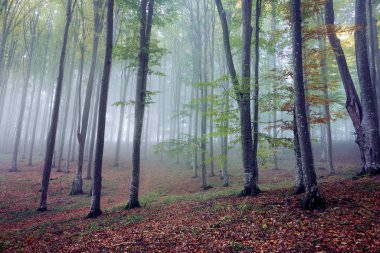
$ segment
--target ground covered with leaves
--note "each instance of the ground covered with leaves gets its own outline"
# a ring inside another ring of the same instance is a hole
[[[102,200],[104,215],[96,219],[84,219],[89,207],[89,197],[85,195],[72,197],[68,195],[74,174],[53,173],[49,197],[48,212],[42,213],[35,212],[39,198],[38,190],[41,171],[38,166],[25,169],[17,173],[8,173],[6,169],[0,168],[0,252],[379,252],[380,246],[380,177],[365,177],[358,180],[351,180],[352,171],[347,170],[347,165],[337,166],[337,176],[326,177],[327,171],[322,168],[317,169],[320,190],[326,201],[325,209],[311,212],[302,210],[298,207],[303,195],[293,195],[294,170],[264,170],[260,173],[262,193],[256,197],[235,197],[241,186],[240,177],[231,177],[232,187],[222,188],[219,177],[209,178],[212,189],[206,192],[200,192],[198,179],[191,179],[191,170],[184,169],[180,171],[156,162],[145,163],[142,175],[141,194],[142,209],[124,210],[127,201],[130,169],[106,168],[104,178],[104,193]],[[87,181],[84,188],[88,189],[90,181]]]

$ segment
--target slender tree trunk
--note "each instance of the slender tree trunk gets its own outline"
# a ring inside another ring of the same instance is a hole
[[[95,71],[97,60],[97,55],[100,36],[103,26],[103,10],[102,1],[98,0],[93,0],[94,20],[94,30],[93,39],[92,58],[89,76],[88,82],[87,84],[85,100],[83,110],[82,120],[80,133],[76,134],[78,135],[79,148],[76,173],[73,183],[70,195],[74,195],[83,194],[83,181],[82,176],[85,146],[87,135],[88,126],[92,93],[94,84]]]
[[[61,52],[59,68],[59,74],[57,80],[57,85],[55,95],[54,106],[49,133],[47,141],[47,147],[46,151],[42,182],[42,191],[40,203],[40,207],[36,210],[42,212],[47,210],[47,195],[50,178],[53,157],[55,146],[55,142],[59,115],[59,111],[61,96],[64,72],[65,59],[68,36],[69,27],[71,22],[72,16],[72,11],[74,8],[77,0],[74,0],[73,5],[71,0],[67,0],[66,22],[64,32],[62,49]]]
[[[113,166],[115,167],[119,167],[119,161],[120,149],[122,138],[124,125],[125,113],[125,106],[127,105],[124,105],[120,107],[120,112],[119,121],[118,134],[117,138],[115,156]],[[124,82],[122,83],[121,96],[121,101],[125,102],[126,101],[127,91],[130,75],[130,69],[128,69],[128,73],[126,74],[125,75],[126,69],[124,69],[123,72],[123,76],[122,81],[124,78]]]
[[[4,109],[4,104],[6,96],[7,91],[8,81],[11,69],[14,64],[15,56],[17,48],[19,43],[16,39],[12,39],[8,50],[7,61],[5,68],[5,72],[2,78],[4,78],[1,80],[0,78],[0,82],[2,86],[0,86],[0,123],[1,125]]]
[[[12,166],[9,172],[14,172],[18,170],[17,167],[17,161],[20,141],[20,137],[21,137],[26,103],[27,93],[29,82],[32,64],[33,62],[35,42],[37,26],[39,18],[37,14],[36,16],[30,18],[30,36],[29,43],[26,47],[28,59],[27,60],[27,66],[22,93],[21,105],[17,123],[15,139],[12,157]],[[27,35],[25,30],[24,33],[24,40],[27,41]]]
[[[328,76],[327,71],[327,54],[326,37],[324,36],[319,40],[321,53],[320,58],[320,63],[322,76],[324,99],[325,100],[324,104],[323,113],[324,117],[327,121],[325,125],[325,136],[322,137],[326,139],[327,168],[330,176],[335,174],[333,163],[332,147],[331,126],[331,120],[329,100]]]
[[[32,166],[32,162],[35,142],[36,134],[38,119],[40,109],[41,101],[40,103],[42,92],[42,88],[44,81],[45,76],[47,59],[48,47],[49,43],[47,38],[44,44],[44,51],[42,65],[42,69],[40,75],[39,83],[39,87],[37,92],[36,107],[32,131],[30,147],[29,151],[29,155],[28,166]]]
[[[26,157],[26,151],[30,134],[29,133],[31,120],[31,116],[33,112],[33,107],[37,83],[37,78],[35,77],[34,79],[32,88],[30,101],[28,114],[27,116],[25,133],[24,144],[22,156],[22,160],[24,160]]]
[[[253,130],[253,148],[254,170],[255,177],[256,183],[254,184],[258,185],[258,168],[257,153],[259,138],[259,81],[259,66],[260,54],[259,56],[260,44],[259,40],[260,38],[260,27],[261,5],[261,0],[256,0],[255,26],[255,57],[254,70],[255,74],[254,85],[254,107]]]
[[[228,146],[229,120],[227,116],[226,119],[223,125],[225,133],[225,134],[222,138],[222,149],[223,165],[222,170],[223,186],[225,187],[229,186],[228,167]],[[230,106],[229,95],[230,89],[230,85],[229,80],[225,81],[225,90],[226,88],[224,95],[224,113],[226,116],[229,112]],[[223,71],[226,73],[226,70]]]
[[[202,171],[201,176],[201,188],[205,190],[209,187],[207,185],[206,164],[206,152],[207,130],[207,88],[204,84],[201,88],[201,167]],[[202,46],[204,49],[204,53],[203,58],[204,56],[203,66],[201,63],[201,68],[202,66],[204,71],[203,76],[203,81],[201,77],[200,79],[204,82],[208,82],[207,68],[208,64],[207,52],[208,46],[208,38],[207,34],[208,34],[207,10],[208,8],[205,0],[203,1],[204,5],[204,45],[202,45],[202,38],[199,38],[198,44],[198,50],[202,53]],[[199,1],[197,1],[197,26],[200,31],[200,24]],[[200,62],[202,63],[202,58]],[[199,30],[199,34],[201,33]]]
[[[58,159],[57,170],[58,172],[62,171],[61,169],[61,165],[63,154],[66,134],[66,130],[67,126],[69,113],[70,109],[71,95],[72,91],[72,87],[74,76],[75,56],[76,42],[73,48],[73,52],[71,58],[72,59],[71,64],[71,68],[69,74],[67,89],[67,94],[65,106],[65,114],[64,114],[62,130],[58,151]]]
[[[274,97],[273,100],[272,122],[272,136],[274,145],[273,146],[273,159],[274,169],[277,170],[278,168],[278,158],[277,137],[277,106],[278,102],[276,97]],[[277,20],[276,17],[277,15],[276,2],[277,1],[273,0],[271,2],[271,24],[272,40],[274,41],[275,38],[274,33],[276,32],[277,28],[276,24]],[[272,61],[272,69],[275,76],[277,72],[277,55],[275,50],[274,51]],[[274,84],[272,87],[272,91],[274,94],[275,90]],[[274,50],[275,48],[276,50],[276,45],[274,45]]]
[[[102,81],[100,98],[99,107],[98,122],[98,126],[95,157],[94,168],[94,179],[90,212],[87,216],[89,218],[94,218],[102,214],[100,206],[100,201],[102,184],[102,164],[103,160],[104,140],[105,127],[106,119],[107,105],[108,89],[111,69],[112,59],[112,52],[113,30],[113,18],[114,0],[108,0],[107,9],[107,28],[106,45],[106,49],[104,65]]]
[[[366,17],[366,2],[361,0],[356,0],[355,9],[355,26],[360,28],[355,31],[355,42],[356,60],[361,91],[362,109],[363,115],[361,123],[363,127],[362,129],[365,142],[364,151],[365,159],[366,161],[363,172],[371,174],[375,174],[380,173],[379,162],[380,164],[380,147],[379,126],[379,122],[377,112],[377,106],[376,95],[373,90],[368,59],[368,51],[366,33],[367,26]]]
[[[240,114],[242,153],[244,180],[244,188],[240,195],[242,196],[247,195],[254,195],[259,193],[254,167],[253,154],[251,119],[250,106],[250,57],[251,39],[252,31],[251,22],[252,0],[243,0],[243,53],[242,76],[242,87],[240,87],[232,56],[226,15],[221,0],[215,0],[219,15],[223,31],[223,37],[226,60],[233,86],[238,99]]]
[[[291,17],[292,31],[293,39],[292,37],[293,53],[293,71],[295,99],[295,103],[296,121],[301,152],[302,162],[302,167],[304,176],[305,190],[305,194],[303,202],[303,208],[308,209],[313,209],[318,208],[323,204],[323,200],[318,190],[316,174],[315,173],[312,149],[309,130],[309,125],[307,120],[305,99],[305,95],[303,75],[302,46],[302,36],[301,25],[302,21],[301,16],[301,0],[291,0]]]
[[[90,137],[89,149],[89,153],[88,158],[86,172],[86,179],[91,179],[92,176],[91,175],[93,158],[94,150],[95,136],[97,129],[97,122],[98,118],[97,113],[96,113],[99,107],[101,85],[98,85],[96,89],[95,99],[94,108],[94,114],[92,120],[92,129]]]
[[[133,144],[133,149],[132,160],[133,166],[129,200],[126,209],[140,207],[138,198],[139,188],[140,162],[141,140],[142,127],[143,123],[146,98],[146,90],[148,69],[149,57],[150,36],[152,25],[152,21],[154,0],[149,0],[149,4],[147,0],[141,0],[140,35],[140,44],[138,60],[139,64],[137,76],[135,108],[135,120]]]

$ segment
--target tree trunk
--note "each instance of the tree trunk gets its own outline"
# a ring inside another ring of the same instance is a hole
[[[68,120],[68,119],[70,108],[71,97],[72,89],[71,85],[74,83],[73,81],[75,61],[75,50],[77,45],[76,42],[73,48],[73,52],[71,58],[72,59],[70,72],[68,80],[67,91],[66,101],[65,106],[65,114],[64,114],[62,130],[58,151],[58,158],[57,171],[59,172],[63,171],[61,169],[61,165],[64,148],[65,139],[66,135],[66,131]]]
[[[243,53],[242,76],[242,87],[240,87],[232,56],[227,21],[226,15],[221,0],[215,0],[220,18],[223,31],[223,37],[226,61],[232,82],[234,90],[237,95],[240,113],[242,152],[244,179],[244,188],[240,195],[244,196],[247,195],[253,195],[258,194],[259,190],[257,183],[254,167],[253,153],[250,105],[250,59],[251,39],[252,31],[251,22],[252,0],[244,0],[242,9],[243,13]]]
[[[319,40],[320,52],[320,62],[322,78],[323,86],[323,92],[324,102],[323,115],[326,120],[325,129],[325,136],[322,137],[326,140],[326,154],[327,168],[330,176],[335,174],[333,163],[332,147],[331,124],[331,120],[329,100],[328,76],[327,71],[327,54],[326,37],[324,36]]]
[[[212,14],[211,19],[211,37],[210,66],[210,77],[211,81],[214,81],[214,74],[215,70],[214,67],[215,45],[215,4],[215,3],[211,5]],[[212,133],[214,132],[214,121],[212,113],[209,116],[209,145],[210,167],[210,174],[209,176],[211,177],[215,176],[215,172],[214,143],[214,138]],[[210,104],[210,111],[213,112],[214,110],[213,98],[214,96],[214,89],[213,85],[211,85],[210,90],[211,103]]]
[[[35,42],[37,26],[39,18],[37,14],[36,16],[30,18],[30,35],[29,44],[25,46],[27,53],[28,60],[27,61],[27,66],[22,94],[20,110],[18,117],[14,146],[12,157],[12,166],[9,172],[14,172],[18,170],[17,167],[17,162],[20,139],[22,133],[22,129],[24,117],[25,108],[26,104],[27,93],[29,82],[32,64],[33,62]],[[27,41],[27,33],[24,29],[24,41]]]
[[[47,57],[48,47],[49,43],[47,38],[44,44],[44,51],[42,65],[42,69],[40,75],[39,86],[37,94],[36,105],[36,107],[32,131],[30,147],[29,152],[29,157],[28,166],[32,166],[32,162],[35,142],[37,125],[38,121],[38,116],[39,116],[41,101],[40,103],[42,92],[42,86],[43,86],[46,69]]]
[[[54,105],[53,114],[51,119],[51,123],[47,140],[47,144],[43,174],[42,183],[42,191],[40,203],[40,207],[36,210],[42,212],[47,210],[47,195],[50,178],[53,156],[55,147],[55,143],[59,114],[59,110],[63,80],[66,50],[68,35],[69,27],[71,22],[72,16],[72,9],[74,9],[77,0],[74,0],[73,6],[71,0],[67,0],[66,22],[64,32],[62,49],[61,52],[59,68],[59,74],[57,80],[57,88],[56,86]]]
[[[228,136],[229,130],[228,132],[229,126],[229,120],[227,116],[225,122],[223,122],[224,131],[226,131],[224,136],[222,138],[222,152],[223,164],[222,171],[223,187],[227,187],[229,186],[228,167]],[[225,83],[225,88],[226,90],[224,94],[224,103],[223,108],[224,106],[224,113],[227,115],[229,113],[230,107],[229,94],[230,88],[230,84],[228,80]],[[226,71],[227,70],[223,71],[226,72]]]
[[[302,46],[301,15],[301,0],[291,0],[291,17],[292,31],[293,39],[292,37],[293,55],[293,70],[295,102],[296,121],[301,152],[302,162],[302,167],[304,176],[305,190],[305,194],[303,202],[303,208],[308,209],[313,209],[318,208],[323,204],[323,200],[318,190],[317,181],[314,167],[313,156],[310,137],[308,120],[307,120],[303,74]]]
[[[97,60],[97,55],[100,35],[103,27],[103,10],[102,1],[98,0],[93,0],[94,20],[94,30],[93,39],[92,58],[89,76],[87,86],[82,118],[80,133],[78,133],[79,150],[78,155],[76,174],[73,182],[71,191],[70,195],[74,195],[83,194],[83,182],[82,175],[84,155],[85,144],[87,136],[88,125],[90,109],[92,93],[93,90],[95,71]]]
[[[28,143],[29,136],[30,136],[29,132],[30,128],[31,116],[33,112],[33,106],[35,97],[36,83],[36,82],[37,79],[35,77],[33,83],[32,87],[31,96],[29,105],[29,109],[27,115],[25,132],[23,150],[21,160],[22,162],[26,157],[26,151]]]
[[[328,38],[332,48],[334,50],[337,63],[342,81],[344,88],[346,96],[346,103],[345,105],[352,122],[355,129],[356,135],[356,142],[359,147],[361,155],[363,167],[363,169],[366,163],[364,153],[364,142],[361,123],[362,119],[362,107],[359,98],[357,94],[356,89],[350,74],[344,52],[339,39],[336,34],[334,23],[335,18],[333,6],[333,0],[326,0],[325,5],[325,20],[327,31]]]
[[[363,115],[361,123],[365,146],[364,147],[365,164],[363,173],[376,174],[380,172],[379,166],[380,158],[380,148],[379,125],[377,110],[376,94],[374,94],[372,84],[368,59],[368,51],[366,33],[367,26],[366,17],[366,3],[362,0],[356,0],[355,9],[355,25],[359,28],[355,32],[355,43],[356,59],[359,81],[361,92],[362,109]]]
[[[261,0],[256,0],[255,26],[255,57],[254,70],[255,74],[254,87],[254,107],[253,130],[253,148],[254,170],[255,177],[256,183],[254,184],[258,185],[258,168],[257,153],[259,138],[259,81],[259,63],[260,37],[259,38],[260,32],[260,27],[261,5]]]
[[[89,152],[87,164],[86,173],[86,179],[91,179],[92,164],[93,158],[94,148],[95,138],[95,134],[97,130],[97,119],[98,121],[97,111],[99,107],[100,99],[100,95],[101,85],[98,85],[96,88],[95,100],[94,107],[94,111],[92,121],[92,128],[90,138],[89,148]]]
[[[206,160],[206,152],[207,130],[207,88],[204,84],[201,88],[201,187],[204,191],[207,189]],[[202,52],[202,46],[204,49],[204,53],[203,58],[204,56],[203,65],[201,59],[199,68],[203,68],[204,72],[203,75],[203,79],[200,77],[201,81],[206,82],[208,81],[207,71],[208,61],[207,55],[208,43],[208,38],[207,33],[208,35],[207,9],[207,5],[205,0],[204,1],[204,45],[202,45],[202,39],[200,36],[198,39],[198,48],[199,52]],[[201,35],[199,5],[199,0],[197,2],[197,27],[199,31],[198,35]],[[199,56],[202,58],[202,55]]]
[[[112,60],[112,52],[113,30],[113,18],[114,0],[108,0],[107,9],[107,26],[106,45],[106,49],[102,81],[100,99],[99,105],[98,124],[95,158],[94,167],[94,179],[90,212],[87,216],[89,218],[94,218],[102,214],[100,206],[101,188],[102,187],[101,183],[103,155],[104,145],[104,138],[106,118],[107,104],[108,91],[111,68]]]
[[[298,131],[296,121],[296,114],[294,110],[294,118],[293,123],[294,131],[293,129],[294,137],[294,151],[296,163],[296,171],[297,169],[296,176],[296,189],[295,194],[300,194],[305,192],[304,178],[302,166],[302,162],[301,149],[298,135]]]
[[[371,75],[372,85],[375,95],[376,93],[377,107],[378,117],[380,121],[380,64],[380,60],[379,41],[377,29],[377,20],[373,16],[373,7],[372,0],[367,0],[367,8],[368,8],[367,12],[368,28],[367,27],[368,35],[369,60]]]
[[[152,25],[152,21],[154,0],[149,0],[149,5],[146,0],[142,0],[141,3],[140,32],[140,44],[138,60],[138,68],[136,89],[135,116],[135,121],[133,141],[133,148],[132,161],[133,165],[129,201],[126,207],[127,209],[140,207],[138,198],[139,188],[140,162],[141,140],[142,127],[144,116],[144,112],[146,100],[146,90],[148,69],[149,57],[150,36]]]
[[[118,133],[116,147],[115,156],[113,166],[115,167],[119,167],[119,163],[120,147],[122,139],[125,115],[125,106],[127,105],[124,105],[120,107],[120,111],[119,122]],[[120,99],[124,102],[126,101],[128,82],[129,84],[130,73],[130,69],[128,69],[128,72],[125,76],[125,73],[126,69],[124,68],[123,72],[123,76],[122,81],[124,78],[124,82],[122,84],[121,95]]]
[[[376,70],[376,82],[377,106],[379,118],[379,122],[380,120],[380,74],[380,57],[379,40],[377,28],[377,22],[378,22],[373,16],[372,26],[373,32],[373,36],[372,40],[374,41],[374,52],[373,52],[375,59],[374,59]]]
[[[278,168],[278,158],[277,137],[277,106],[278,102],[276,97],[274,97],[273,100],[272,122],[272,136],[274,145],[273,146],[273,157],[274,169],[277,170]],[[274,33],[275,33],[277,29],[276,26],[276,22],[277,22],[276,18],[277,14],[276,7],[276,2],[277,1],[273,0],[271,2],[272,11],[271,9],[271,24],[272,40],[274,41],[275,37]],[[274,50],[273,56],[272,61],[272,70],[275,75],[277,71],[277,58],[276,51]],[[274,94],[275,90],[274,86],[272,86],[272,87],[272,91]],[[276,48],[276,45],[274,45],[274,49]]]

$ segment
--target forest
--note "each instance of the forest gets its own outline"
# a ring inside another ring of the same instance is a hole
[[[380,0],[95,0],[0,0],[0,252],[380,252],[380,59],[379,36]]]

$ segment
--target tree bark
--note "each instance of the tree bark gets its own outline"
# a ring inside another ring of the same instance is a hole
[[[292,31],[293,61],[293,75],[294,81],[295,103],[296,121],[301,152],[302,162],[302,167],[304,176],[305,190],[305,194],[302,206],[303,208],[312,210],[318,208],[323,204],[323,200],[318,190],[316,174],[315,173],[312,149],[306,111],[304,82],[303,77],[302,43],[301,18],[301,0],[291,0],[291,17]]]
[[[107,24],[106,47],[104,65],[101,89],[100,99],[99,103],[98,126],[97,134],[95,158],[94,167],[94,179],[90,212],[87,216],[89,218],[94,218],[102,214],[100,206],[101,189],[102,177],[102,168],[104,145],[104,138],[106,118],[107,106],[107,102],[109,82],[111,69],[112,59],[113,25],[113,20],[114,0],[108,0],[107,5]]]
[[[294,110],[294,118],[293,123],[294,131],[293,129],[294,137],[294,151],[296,163],[296,189],[295,194],[300,194],[305,192],[304,175],[303,176],[302,162],[301,149],[298,135],[298,131],[296,121],[296,114]]]
[[[143,124],[145,104],[146,102],[146,90],[148,69],[149,57],[150,36],[152,25],[152,21],[154,0],[146,0],[142,0],[140,8],[140,43],[138,59],[139,64],[138,68],[136,89],[135,116],[135,120],[133,142],[132,167],[132,176],[129,200],[126,209],[140,207],[138,198],[139,188],[140,163],[141,141],[141,136]]]
[[[260,27],[261,5],[261,0],[256,0],[255,26],[255,51],[254,74],[255,75],[254,82],[254,100],[253,98],[254,103],[253,134],[253,151],[254,167],[254,171],[257,186],[258,182],[258,168],[257,153],[259,138],[259,81],[259,63],[260,57],[259,53],[260,47]]]
[[[368,51],[366,33],[367,26],[366,17],[366,2],[361,0],[356,0],[355,9],[355,24],[357,28],[355,32],[355,42],[356,60],[358,72],[359,82],[361,90],[361,96],[363,117],[361,122],[363,135],[365,144],[364,148],[365,164],[363,173],[376,174],[380,172],[379,166],[380,158],[380,147],[379,126],[379,122],[377,112],[377,106],[376,97],[373,91],[368,58]]]

